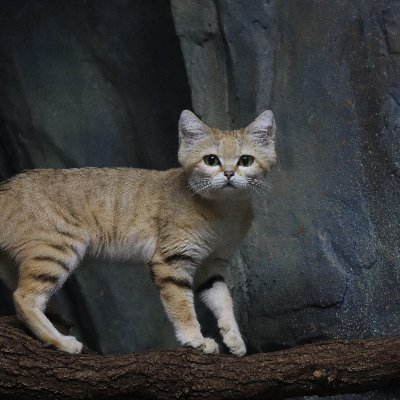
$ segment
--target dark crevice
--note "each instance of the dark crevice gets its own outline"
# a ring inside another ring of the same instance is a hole
[[[227,129],[231,129],[235,126],[236,116],[240,115],[238,107],[238,103],[235,94],[237,91],[235,90],[234,69],[234,65],[232,59],[231,50],[230,45],[227,39],[223,22],[222,17],[221,5],[220,5],[218,0],[214,0],[214,4],[217,12],[217,18],[219,30],[224,48],[225,58],[225,69],[227,76],[226,78],[227,80],[226,88],[227,92],[228,106],[229,126],[223,128]]]

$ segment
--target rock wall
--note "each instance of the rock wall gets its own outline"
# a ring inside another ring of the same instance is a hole
[[[271,190],[256,200],[257,219],[251,234],[237,261],[240,272],[231,278],[241,300],[239,308],[249,343],[256,352],[283,345],[292,345],[316,339],[336,337],[364,337],[399,333],[399,203],[399,105],[396,98],[399,87],[399,64],[400,4],[393,1],[267,1],[241,2],[222,0],[206,3],[173,0],[172,9],[188,72],[194,108],[210,125],[244,126],[266,107],[274,110],[278,126],[278,165],[269,178]],[[219,96],[212,96],[217,89]]]
[[[0,4],[0,175],[4,178],[24,168],[121,165],[166,168],[176,165],[177,136],[176,125],[180,110],[191,107],[206,123],[226,129],[247,125],[259,112],[271,107],[278,123],[277,151],[280,160],[268,179],[269,188],[255,199],[256,221],[228,276],[241,328],[251,351],[265,351],[321,339],[400,335],[400,138],[400,2],[393,0],[272,0],[236,1],[222,0],[122,1],[6,1]],[[65,314],[76,321],[79,332],[90,344],[105,352],[164,348],[174,344],[172,332],[145,269],[124,265],[117,267],[89,262],[77,273],[59,299]],[[398,398],[395,391],[350,397],[377,399]],[[204,309],[198,308],[208,332],[216,328]]]

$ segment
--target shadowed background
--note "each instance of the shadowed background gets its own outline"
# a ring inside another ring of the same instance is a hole
[[[164,169],[177,166],[177,122],[182,109],[192,109],[209,125],[227,129],[245,126],[267,108],[273,109],[278,126],[277,147],[279,162],[268,179],[272,189],[268,195],[255,198],[256,221],[227,278],[233,293],[239,323],[250,352],[267,351],[321,339],[374,337],[400,334],[400,28],[400,2],[393,0],[266,0],[240,1],[218,0],[134,0],[68,0],[3,0],[0,5],[0,178],[5,179],[25,168],[103,166],[126,166]],[[75,331],[88,344],[102,352],[125,352],[175,347],[174,335],[145,267],[119,264],[87,263],[75,273],[57,299],[61,313],[76,324]],[[359,395],[334,396],[339,399],[399,399],[396,389]],[[11,313],[10,293],[0,281],[0,312]],[[203,308],[199,310],[207,333],[215,332],[215,325]]]

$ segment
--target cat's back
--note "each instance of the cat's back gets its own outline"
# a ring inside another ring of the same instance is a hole
[[[13,196],[30,194],[28,195],[33,195],[44,190],[47,195],[57,194],[61,191],[83,190],[86,192],[92,192],[101,191],[103,194],[115,189],[117,185],[123,182],[125,186],[133,187],[143,179],[147,180],[152,176],[156,175],[157,171],[148,170],[133,168],[96,168],[89,167],[85,168],[59,169],[38,169],[28,170],[21,173],[0,184],[0,198],[12,194]]]
[[[23,172],[0,184],[0,221],[10,217],[10,213],[17,214],[28,212],[34,216],[44,215],[48,210],[58,207],[77,213],[82,213],[94,208],[105,213],[123,212],[125,207],[139,207],[149,201],[144,200],[157,194],[157,188],[161,189],[164,174],[169,171],[159,171],[131,168],[74,168],[72,169],[36,169]]]
[[[143,200],[153,194],[153,189],[163,172],[131,168],[79,168],[77,169],[39,169],[26,171],[14,177],[0,185],[0,243],[15,237],[19,231],[25,235],[38,232],[41,227],[48,229],[52,226],[60,226],[65,223],[70,226],[75,225],[88,230],[111,230],[116,225],[124,226],[129,216],[131,219],[132,209],[142,216],[141,210],[149,203]]]

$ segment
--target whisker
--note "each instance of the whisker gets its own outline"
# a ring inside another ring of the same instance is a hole
[[[205,178],[197,181],[191,186],[189,186],[190,188],[193,192],[192,196],[194,196],[196,194],[200,194],[207,195],[210,190],[211,190],[213,186],[209,179],[205,179]]]
[[[266,196],[267,196],[271,193],[269,193],[271,187],[264,182],[263,181],[256,178],[248,178],[248,188],[249,192],[250,190],[254,191],[259,194]]]

